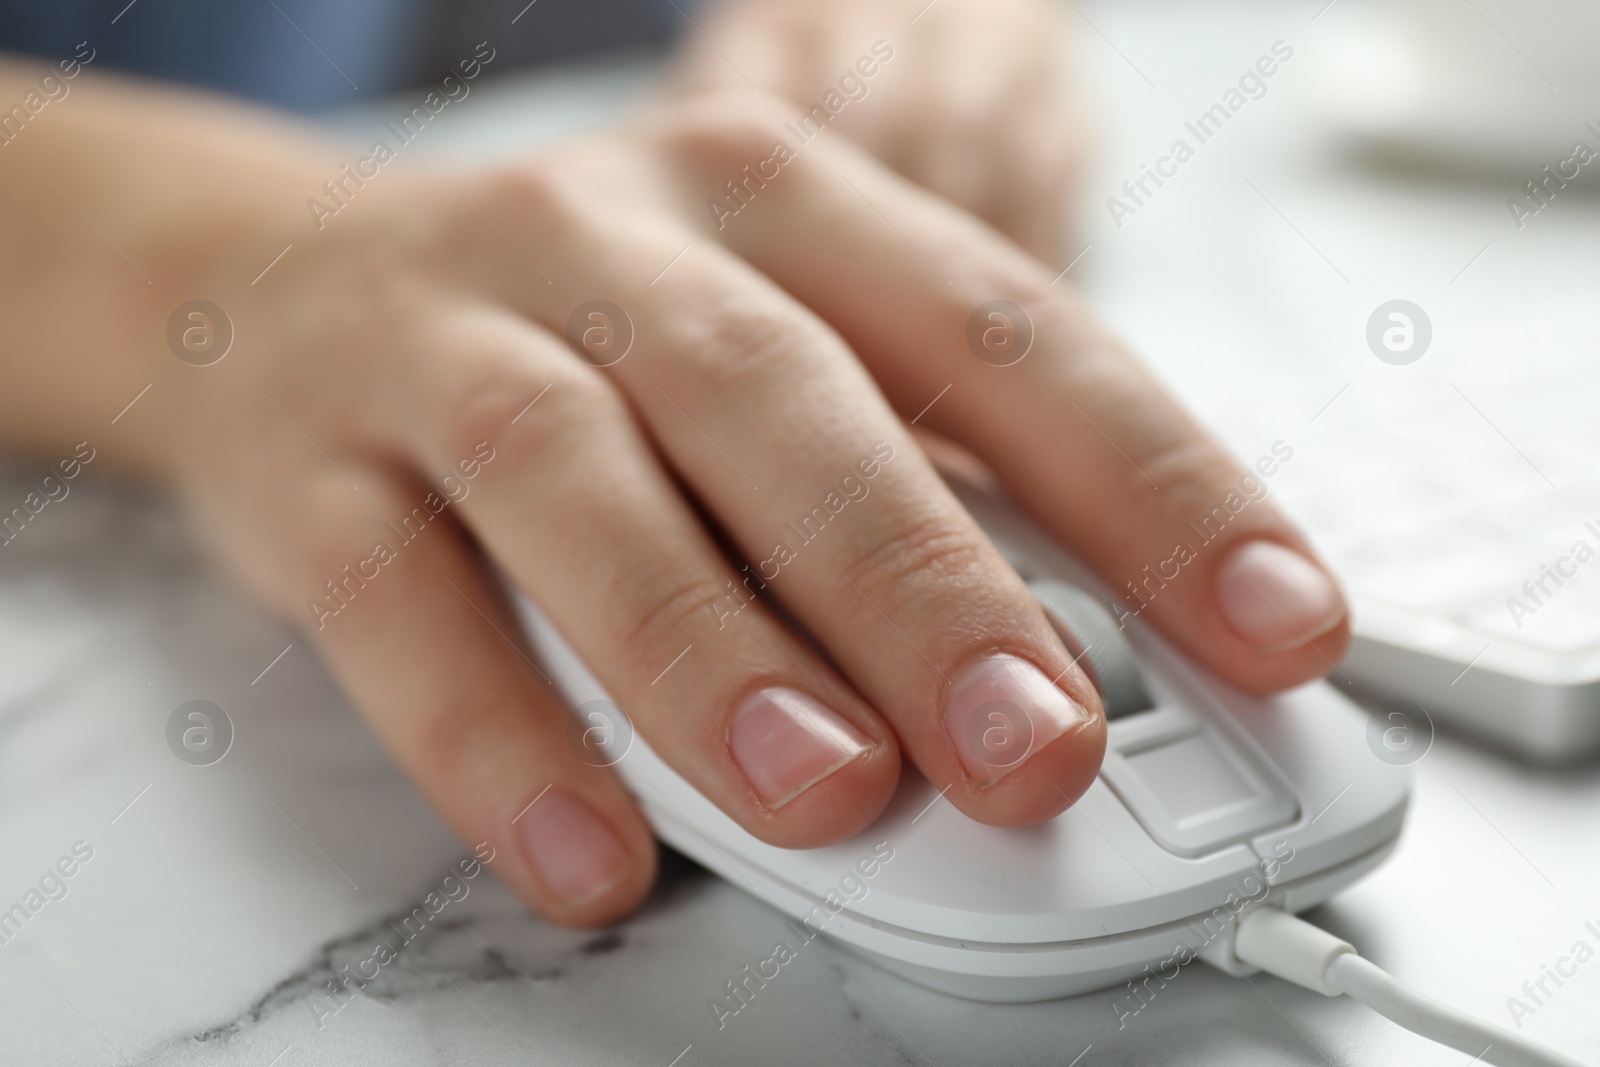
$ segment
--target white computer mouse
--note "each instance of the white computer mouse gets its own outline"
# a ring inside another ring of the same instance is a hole
[[[1114,619],[1100,583],[1038,528],[1004,503],[958,482],[952,487],[1088,661],[1109,713],[1108,750],[1097,780],[1072,808],[1043,825],[1013,830],[978,824],[949,804],[908,762],[895,797],[875,825],[850,839],[815,850],[788,850],[763,843],[740,827],[662,761],[644,740],[612,720],[594,734],[613,746],[608,754],[662,840],[790,917],[794,943],[825,935],[898,974],[944,992],[995,1002],[1049,999],[1117,985],[1148,972],[1172,977],[1177,966],[1199,956],[1236,974],[1251,970],[1233,957],[1231,929],[1242,912],[1266,902],[1295,913],[1320,903],[1379,863],[1395,845],[1409,798],[1409,772],[1380,759],[1368,744],[1368,715],[1322,681],[1268,698],[1243,696],[1186,661],[1136,618]],[[535,606],[522,599],[525,624],[548,673],[575,707],[610,697]]]

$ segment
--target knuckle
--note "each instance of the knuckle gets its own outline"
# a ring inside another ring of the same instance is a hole
[[[607,381],[573,360],[557,359],[536,368],[517,355],[481,352],[473,360],[456,362],[445,370],[435,388],[444,422],[441,462],[451,463],[474,452],[484,444],[503,445],[523,454],[536,453],[568,444],[583,434],[593,434],[597,422],[614,417],[621,404]],[[537,398],[537,408],[528,407]]]
[[[446,697],[445,703],[429,709],[417,718],[410,748],[412,761],[425,759],[428,765],[428,778],[448,783],[452,781],[470,761],[472,753],[477,749],[480,725],[487,716],[482,716],[482,700],[475,694],[470,697],[464,692],[455,692]]]
[[[643,162],[637,149],[618,138],[600,138],[549,151],[536,158],[498,166],[479,178],[463,197],[454,195],[458,232],[502,247],[508,238],[516,245],[563,247],[576,242],[614,241],[627,233],[640,211],[653,202],[650,187],[640,182]]]
[[[1048,280],[1032,263],[1004,266],[1005,274],[1000,289],[1013,302],[1025,310],[1033,321],[1034,328],[1051,327],[1055,333],[1062,334],[1082,332],[1076,320],[1082,317],[1065,304],[1059,293],[1052,289]]]
[[[463,179],[455,191],[445,190],[448,225],[436,230],[437,245],[452,259],[504,254],[517,255],[512,249],[529,249],[573,239],[585,231],[593,210],[589,205],[593,195],[572,172],[573,168],[553,154],[493,167],[470,179]]]
[[[891,617],[937,612],[947,609],[951,591],[981,580],[988,564],[988,553],[981,532],[944,514],[926,513],[903,523],[879,540],[870,543],[846,560],[844,571],[849,580],[871,604],[865,611],[880,610]]]
[[[559,215],[575,210],[578,193],[565,171],[553,159],[541,158],[498,167],[483,179],[483,196],[492,213],[514,217],[518,214]],[[476,219],[476,213],[471,206],[464,204],[462,208]]]
[[[1238,485],[1239,465],[1199,426],[1191,420],[1146,372],[1112,352],[1068,366],[1062,392],[1076,397],[1085,415],[1106,436],[1099,445],[1117,461],[1121,476],[1114,480],[1114,497],[1104,502],[1109,513],[1137,514],[1162,528],[1181,529],[1197,514],[1205,513]],[[1258,514],[1271,513],[1271,507],[1256,509]]]
[[[782,139],[783,125],[788,116],[782,103],[768,93],[747,89],[731,89],[700,95],[679,106],[661,132],[665,145],[681,156],[719,166],[732,165],[735,170],[756,154],[767,154],[776,140]]]
[[[1186,426],[1147,438],[1146,446],[1131,451],[1132,457],[1162,491],[1155,491],[1141,477],[1133,487],[1147,507],[1173,527],[1180,527],[1199,514],[1206,514],[1228,494],[1239,489],[1240,472],[1237,465],[1213,442],[1193,427]],[[1271,508],[1257,510],[1258,516]]]
[[[640,655],[627,657],[652,675],[679,654],[694,635],[703,632],[707,624],[717,618],[715,604],[728,595],[728,589],[709,576],[673,579],[667,576],[681,572],[684,568],[662,567],[653,572],[663,576],[638,596],[642,610],[624,632],[624,649],[637,649]]]
[[[418,715],[406,753],[414,769],[422,772],[421,779],[458,796],[461,785],[482,774],[487,753],[503,750],[506,737],[515,735],[518,727],[526,722],[527,708],[506,694],[498,693],[486,696],[473,686],[450,693],[442,703]]]
[[[359,574],[360,562],[370,554],[374,541],[383,535],[383,517],[404,514],[418,502],[408,499],[393,486],[381,480],[367,479],[368,498],[359,509],[350,505],[350,486],[332,472],[309,477],[300,492],[294,496],[286,528],[294,532],[287,542],[287,562],[292,589],[304,598],[317,600],[336,613],[343,600],[362,580]],[[296,614],[303,621],[318,621],[312,614]],[[297,613],[305,611],[304,603],[291,605]],[[339,592],[330,597],[330,585]]]
[[[686,328],[680,349],[682,369],[707,395],[740,394],[795,372],[797,352],[807,335],[817,333],[803,318],[778,308],[714,307]]]

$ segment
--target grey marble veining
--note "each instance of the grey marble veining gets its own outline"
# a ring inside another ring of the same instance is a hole
[[[471,850],[454,840],[356,719],[298,635],[247,606],[206,568],[169,507],[100,480],[93,468],[0,552],[0,913],[39,890],[42,906],[0,946],[0,1064],[234,1067],[673,1064],[1047,1065],[1459,1064],[1465,1059],[1399,1031],[1358,1006],[1261,978],[1246,983],[1191,965],[1119,1027],[1116,990],[1040,1005],[991,1006],[944,997],[896,979],[821,940],[801,946],[783,917],[684,860],[668,858],[659,889],[639,914],[611,931],[569,932],[533,918],[485,872],[409,938],[398,928]],[[1421,764],[1410,825],[1394,857],[1315,916],[1407,981],[1467,1010],[1508,1024],[1507,1000],[1600,922],[1600,776],[1593,767],[1539,773],[1441,735]],[[436,151],[488,155],[614,113],[650,72],[634,66],[587,83],[536,78],[513,92],[476,95],[477,124],[438,129]],[[1158,18],[1095,9],[1098,23],[1159,77],[1168,100],[1193,39],[1247,50],[1278,33],[1287,8],[1188,4]],[[1600,1057],[1600,959],[1583,968],[1523,1022],[1526,1031],[1573,1054]],[[199,768],[179,761],[166,745],[167,720],[178,705],[198,698],[222,705],[236,728],[232,748],[220,762]],[[711,1002],[782,939],[797,956],[720,1029]],[[1086,260],[1131,321],[1128,271],[1166,260],[1133,237]],[[37,481],[30,465],[0,468],[0,511],[19,501]],[[1114,54],[1102,49],[1096,77],[1126,98],[1143,91]],[[40,880],[76,848],[93,850],[50,900]],[[395,953],[370,980],[335,997],[328,985],[365,969],[380,943]],[[585,106],[551,111],[578,84]],[[1175,362],[1177,375],[1202,388],[1204,374]],[[1296,44],[1310,33],[1294,11]]]
[[[0,553],[0,909],[18,900],[79,841],[94,853],[0,950],[0,1033],[8,1063],[186,1065],[672,1064],[933,1064],[1045,1064],[1254,1063],[1458,1062],[1353,1006],[1258,977],[1253,985],[1190,966],[1119,1028],[1115,991],[1037,1005],[987,1006],[938,995],[885,974],[820,939],[803,945],[782,917],[679,857],[670,857],[660,886],[642,913],[612,930],[575,933],[531,917],[487,872],[465,880],[456,865],[469,855],[393,768],[295,635],[246,606],[209,573],[166,506],[85,477]],[[1600,917],[1600,784],[1591,770],[1539,776],[1442,737],[1424,763],[1412,826],[1393,860],[1317,916],[1414,982],[1463,1006],[1505,1021],[1504,1000]],[[1579,972],[1526,1026],[1571,1050],[1599,1047],[1600,964]],[[177,705],[201,697],[224,706],[237,728],[232,750],[213,766],[188,766],[166,747],[166,719]],[[720,1027],[711,1003],[781,939],[797,956]],[[0,476],[0,500],[26,492],[30,474],[13,467]],[[437,915],[399,927],[434,891]],[[395,953],[372,974],[379,943]]]

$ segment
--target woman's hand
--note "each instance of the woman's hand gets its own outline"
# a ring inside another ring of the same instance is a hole
[[[1084,137],[1067,81],[1066,31],[1059,2],[1036,0],[722,0],[694,19],[702,33],[690,32],[678,79],[684,91],[753,86],[787,99],[789,121],[837,129],[907,177],[985,219],[1039,259],[1059,265]]]
[[[0,420],[16,443],[52,449],[124,408],[101,453],[170,483],[229,573],[306,632],[375,733],[466,842],[491,842],[499,874],[542,914],[574,925],[608,922],[637,905],[651,884],[656,855],[648,828],[612,770],[592,766],[569,740],[569,712],[521,643],[495,567],[541,605],[660,756],[753,834],[786,847],[816,846],[855,833],[880,814],[907,759],[974,820],[1015,827],[1051,818],[1090,786],[1102,757],[1106,728],[1096,695],[1021,582],[949,492],[909,435],[910,421],[961,442],[992,467],[1009,491],[1117,590],[1169,557],[1191,522],[1238,493],[1240,471],[1038,263],[971,216],[900,178],[842,139],[794,143],[787,106],[747,91],[682,101],[631,128],[487,171],[443,174],[394,161],[343,187],[336,213],[307,211],[344,172],[339,157],[240,112],[106,81],[80,81],[73,101],[0,172],[11,352]],[[1263,501],[1241,511],[1151,599],[1143,615],[1224,678],[1254,691],[1285,687],[1321,674],[1347,641],[1342,600],[1301,537]],[[235,340],[224,359],[180,361],[168,347],[172,309],[201,294],[228,312]],[[994,713],[1023,741],[990,748]]]

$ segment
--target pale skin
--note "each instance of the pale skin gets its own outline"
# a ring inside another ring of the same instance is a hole
[[[836,128],[907,178],[981,217],[1043,262],[1063,262],[1077,250],[1064,247],[1069,199],[1084,138],[1062,46],[1067,29],[1064,5],[1036,0],[934,0],[811,0],[736,0],[711,5],[698,21],[706,36],[691,35],[675,82],[686,91],[757,86],[806,107],[817,104],[859,60],[870,42],[883,40],[895,48],[895,57],[864,82],[869,106],[848,105],[838,115]]]
[[[658,753],[750,832],[784,847],[816,847],[871,823],[913,764],[970,818],[1005,827],[1038,823],[1066,809],[1094,780],[1106,727],[1092,683],[1009,567],[951,495],[906,424],[956,442],[1115,590],[1171,556],[1190,523],[1237,491],[1243,471],[1088,312],[1044,255],[1060,233],[1036,171],[1008,191],[1029,138],[917,113],[926,95],[906,89],[859,101],[853,142],[833,130],[809,143],[722,229],[705,203],[785,136],[783,123],[862,52],[835,35],[836,4],[815,6],[817,48],[793,50],[789,31],[762,42],[760,26],[800,17],[771,4],[716,16],[774,60],[771,84],[683,92],[645,120],[487,169],[442,170],[399,158],[319,231],[305,205],[352,155],[291,124],[235,105],[86,70],[0,156],[0,313],[6,326],[0,420],[7,446],[54,461],[90,438],[101,459],[175,497],[221,568],[259,603],[300,627],[376,735],[464,841],[495,846],[491,868],[541,914],[575,926],[615,921],[644,899],[657,864],[652,835],[614,771],[587,765],[567,742],[568,709],[529,661],[491,562],[540,604]],[[1344,602],[1309,545],[1265,500],[1252,503],[1150,600],[1140,617],[1227,682],[1270,693],[1326,673],[1349,642]],[[974,760],[954,711],[974,682],[1023,676],[1039,741],[1001,776]],[[716,607],[800,517],[852,472],[870,487],[734,616]],[[944,39],[974,41],[971,64],[1049,70],[1057,36],[1023,35],[1020,57],[983,44],[986,5],[942,0],[922,18]],[[208,368],[184,364],[166,346],[168,316],[196,296],[224,307],[237,333],[232,351]],[[1002,368],[976,358],[966,338],[973,309],[998,298],[1027,309],[1036,337],[1025,359]],[[565,339],[573,309],[600,296],[626,309],[636,335],[628,355],[606,368],[579,357]],[[1065,143],[1046,79],[993,71],[993,107]],[[466,494],[402,547],[390,528],[485,447]],[[307,609],[382,539],[397,551],[333,618]],[[44,67],[0,63],[0,102],[22,98]],[[681,85],[726,83],[716,57],[690,53]],[[1051,22],[1046,7],[1013,0],[1006,17]],[[896,49],[907,82],[922,76],[910,42]],[[993,168],[940,163],[979,153]],[[867,477],[862,459],[892,454]]]

